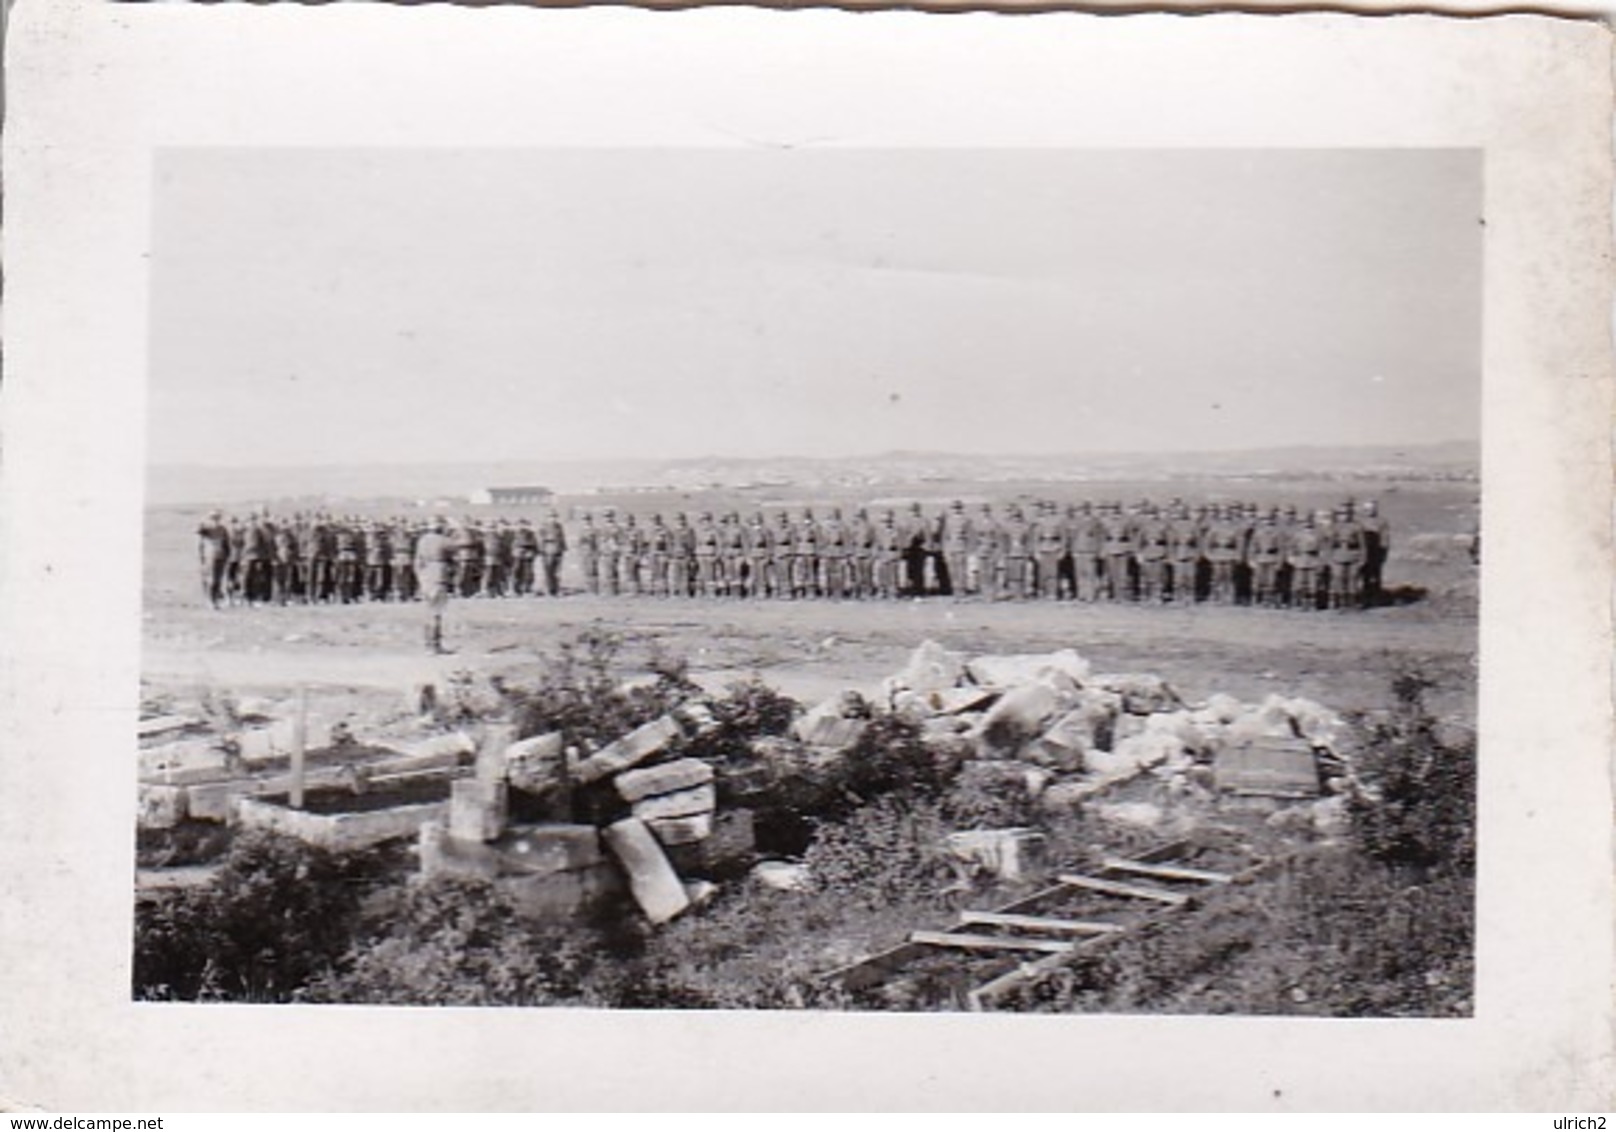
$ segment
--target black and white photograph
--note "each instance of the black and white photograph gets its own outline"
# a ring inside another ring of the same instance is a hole
[[[780,151],[167,151],[156,158],[134,995],[147,1000],[671,1008],[1078,1011],[1466,1017],[1472,1011],[1482,229],[1479,151],[812,150]]]
[[[7,364],[0,600],[17,633],[2,666],[6,885],[44,947],[0,936],[6,1013],[36,1019],[29,1042],[0,1045],[30,1104],[287,1108],[780,1107],[1561,1108],[1607,1084],[1610,852],[1609,328],[1609,226],[1608,53],[1557,21],[976,16],[224,7],[14,25],[22,96],[8,128]],[[82,64],[51,71],[50,34],[80,37]]]

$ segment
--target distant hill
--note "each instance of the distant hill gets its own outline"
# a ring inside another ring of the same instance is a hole
[[[303,498],[336,502],[355,499],[462,500],[475,488],[517,484],[547,485],[562,495],[637,488],[690,490],[745,487],[810,487],[869,488],[956,481],[1081,483],[1111,480],[1241,479],[1307,476],[1389,479],[1474,479],[1479,476],[1480,450],[1475,442],[1445,442],[1418,446],[1294,447],[1215,452],[986,455],[908,451],[853,457],[718,458],[666,460],[521,461],[270,468],[153,466],[148,473],[147,503],[156,506]]]

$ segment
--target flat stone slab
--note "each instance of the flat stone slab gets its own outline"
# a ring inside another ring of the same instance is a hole
[[[711,783],[686,790],[645,799],[633,804],[633,815],[643,821],[652,822],[664,819],[681,818],[713,813],[717,807],[716,790]]]
[[[699,759],[683,759],[662,764],[626,771],[616,776],[613,784],[619,795],[626,802],[634,803],[653,796],[671,794],[711,783],[714,779],[714,771],[711,765]]]
[[[654,924],[665,923],[686,910],[690,903],[688,894],[649,827],[638,819],[628,818],[608,826],[602,834],[605,844],[620,863],[628,879],[631,893],[644,914]]]

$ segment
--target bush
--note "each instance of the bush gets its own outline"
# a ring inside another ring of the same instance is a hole
[[[1452,872],[1472,876],[1475,862],[1476,770],[1474,739],[1442,740],[1436,721],[1425,708],[1424,695],[1433,685],[1418,674],[1404,674],[1393,682],[1395,705],[1388,713],[1357,719],[1360,751],[1354,765],[1356,787],[1347,797],[1353,840],[1362,853],[1380,862],[1424,874]]]
[[[346,950],[358,923],[362,896],[380,875],[380,857],[329,853],[277,834],[249,833],[236,838],[214,882],[206,888],[176,893],[136,908],[133,990],[137,999],[289,1001],[302,986]]]
[[[407,885],[388,910],[381,931],[357,943],[297,996],[303,1002],[386,1005],[527,1006],[566,1003],[593,1004],[586,989],[599,949],[590,932],[582,926],[538,927],[522,919],[513,904],[487,883],[447,878]]]
[[[505,693],[513,706],[518,738],[558,731],[562,732],[568,744],[594,749],[667,712],[701,691],[689,678],[686,664],[657,655],[651,661],[653,679],[648,683],[624,687],[615,669],[622,646],[621,636],[594,627],[559,645],[556,654],[545,663],[534,686],[525,688],[505,687]]]
[[[957,875],[943,846],[948,830],[936,806],[894,796],[881,799],[858,809],[842,821],[821,823],[803,858],[815,887],[849,902],[875,908],[905,900],[938,900],[949,882]]]
[[[951,787],[958,777],[962,763],[959,754],[941,751],[922,741],[920,724],[897,713],[882,713],[869,719],[862,735],[844,756],[841,786],[856,799],[867,802],[886,795],[921,801],[935,801]]]
[[[716,724],[712,731],[688,743],[685,754],[721,763],[745,763],[753,760],[750,742],[758,737],[786,735],[802,708],[796,700],[777,691],[755,676],[729,685],[724,696],[708,699],[706,705]]]

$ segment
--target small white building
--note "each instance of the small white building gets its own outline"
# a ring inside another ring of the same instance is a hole
[[[550,502],[555,494],[550,488],[539,486],[502,486],[475,489],[469,493],[468,500],[473,505],[502,505],[507,506],[544,504]]]

